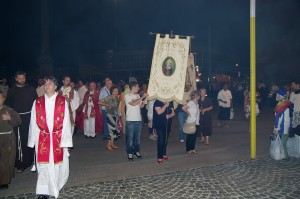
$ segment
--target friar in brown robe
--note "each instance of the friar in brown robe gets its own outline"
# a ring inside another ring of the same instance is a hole
[[[13,130],[13,128],[21,124],[21,120],[19,114],[11,108],[5,105],[3,105],[5,98],[5,97],[1,91],[0,92],[0,190],[2,189],[6,189],[8,188],[8,184],[10,184],[12,176],[14,175],[14,168],[16,152],[16,141],[15,134]]]

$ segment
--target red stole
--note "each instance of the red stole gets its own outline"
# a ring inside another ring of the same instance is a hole
[[[290,100],[285,100],[285,101],[279,104],[275,107],[275,113],[278,114],[283,111],[284,111],[292,104]]]
[[[52,135],[53,148],[54,162],[55,164],[59,163],[63,161],[63,150],[60,146],[63,124],[65,108],[65,98],[59,95],[57,95],[55,102],[54,119],[53,130],[51,135],[48,127],[46,120],[45,97],[43,96],[39,97],[36,101],[35,107],[36,109],[36,121],[38,126],[40,130],[39,137],[38,146],[37,163],[49,163],[50,151],[50,136]]]

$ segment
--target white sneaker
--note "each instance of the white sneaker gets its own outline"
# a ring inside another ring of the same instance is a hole
[[[184,143],[184,139],[181,139],[180,142],[183,143]]]
[[[36,172],[36,168],[35,164],[34,164],[31,169],[31,172]]]

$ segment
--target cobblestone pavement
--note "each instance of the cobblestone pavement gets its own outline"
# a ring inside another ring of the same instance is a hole
[[[170,172],[159,175],[154,175],[144,176],[113,181],[108,181],[63,189],[60,193],[60,198],[72,198],[81,199],[90,198],[94,199],[103,198],[112,199],[133,198],[142,199],[159,198],[181,199],[190,198],[218,198],[222,199],[229,198],[251,198],[255,199],[262,198],[300,198],[300,159],[292,159],[281,161],[277,161],[267,158],[261,158],[256,160],[238,161],[214,166]],[[14,198],[23,199],[35,198],[35,195],[33,193],[4,197],[0,199],[10,199]],[[167,165],[168,161],[163,163]]]

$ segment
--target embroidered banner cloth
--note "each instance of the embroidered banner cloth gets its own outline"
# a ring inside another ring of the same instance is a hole
[[[168,34],[162,39],[160,34],[156,34],[156,39],[152,62],[150,76],[149,80],[148,95],[148,100],[157,99],[162,101],[169,102],[174,100],[179,103],[185,102],[183,98],[184,94],[187,67],[190,41],[190,37],[180,38],[177,34],[174,38],[170,38]]]

